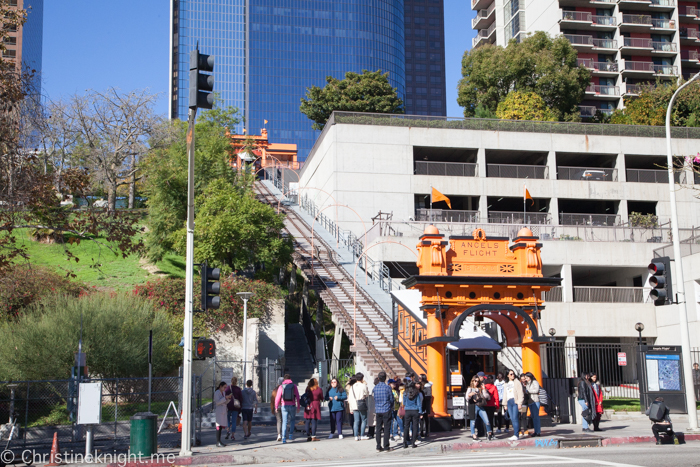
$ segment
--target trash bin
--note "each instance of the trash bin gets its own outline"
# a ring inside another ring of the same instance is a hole
[[[130,454],[138,456],[149,457],[153,454],[157,453],[157,415],[150,412],[139,412],[130,418]]]

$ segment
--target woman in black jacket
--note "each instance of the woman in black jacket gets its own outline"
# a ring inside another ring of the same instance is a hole
[[[578,402],[582,409],[582,428],[584,432],[591,432],[594,430],[590,428],[588,420],[592,420],[595,416],[596,407],[595,402],[595,396],[592,389],[589,378],[590,378],[590,373],[584,373],[580,375],[578,386]],[[583,415],[587,409],[587,417]]]

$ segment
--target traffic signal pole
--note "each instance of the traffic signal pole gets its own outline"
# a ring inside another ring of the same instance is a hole
[[[672,154],[670,118],[674,101],[677,95],[682,89],[700,76],[699,72],[676,90],[669,102],[666,115],[666,129],[667,159],[670,195],[672,237],[675,265],[676,288],[677,292],[679,312],[683,368],[688,414],[689,430],[698,431],[698,421],[692,371],[687,305],[683,272],[677,209],[676,202],[674,168]],[[672,301],[674,297],[669,297]]]
[[[182,408],[182,427],[180,456],[192,456],[191,446],[192,380],[192,369],[193,317],[193,307],[194,253],[194,191],[195,143],[194,126],[197,108],[190,107],[188,115],[187,146],[188,156],[188,190],[187,213],[186,260],[186,289],[184,331],[183,385]]]

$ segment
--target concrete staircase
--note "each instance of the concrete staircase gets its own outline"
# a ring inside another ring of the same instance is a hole
[[[312,359],[304,331],[303,326],[297,323],[288,323],[285,335],[285,367],[283,373],[289,373],[291,377],[292,381],[296,383],[300,396],[304,393],[310,379],[314,377],[315,369],[315,365]]]

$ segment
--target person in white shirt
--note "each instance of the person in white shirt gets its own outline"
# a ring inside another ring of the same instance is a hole
[[[507,408],[506,389],[507,384],[503,377],[503,373],[498,373],[497,380],[493,383],[497,389],[499,398],[500,405],[497,410],[495,416],[495,420],[497,427],[497,433],[502,433],[501,428],[505,422],[505,431],[508,432],[509,426],[509,420]]]

